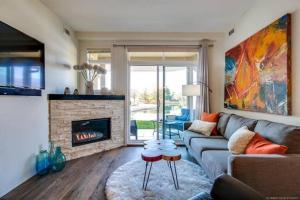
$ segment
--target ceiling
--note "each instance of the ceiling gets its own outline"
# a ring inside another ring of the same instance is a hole
[[[57,14],[63,21],[72,27],[75,31],[88,32],[177,32],[227,32],[234,24],[251,6],[255,2],[252,0],[178,0],[41,0],[44,4]]]

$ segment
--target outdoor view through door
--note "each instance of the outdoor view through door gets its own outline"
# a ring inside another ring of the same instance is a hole
[[[195,63],[197,59],[197,52],[184,52],[181,54],[178,52],[168,54],[168,58],[164,52],[164,62],[156,61],[159,64],[154,65],[153,58],[151,58],[151,62],[147,62],[153,53],[147,53],[143,52],[142,54],[134,53],[128,55],[131,56],[130,69],[130,135],[129,137],[131,141],[140,141],[152,139],[173,139],[179,143],[181,139],[180,134],[183,130],[184,123],[192,120],[191,116],[193,112],[193,101],[192,97],[188,97],[182,96],[182,86],[193,82],[196,76],[196,70]],[[138,55],[142,55],[145,62],[142,66],[141,58],[137,59]],[[131,62],[135,59],[139,60],[139,62]],[[155,59],[157,60],[157,52],[155,52]],[[188,62],[183,62],[185,58]],[[168,62],[169,58],[172,62]]]

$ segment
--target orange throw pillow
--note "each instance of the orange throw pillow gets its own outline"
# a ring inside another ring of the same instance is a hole
[[[281,145],[272,143],[261,136],[260,136],[257,132],[247,146],[245,152],[245,154],[285,154],[286,150],[287,152],[288,147]]]
[[[209,113],[203,112],[201,116],[201,119],[200,120],[208,122],[213,122],[218,123],[219,117],[219,113]],[[211,136],[218,135],[217,128],[218,127],[215,127],[212,132],[211,135]]]

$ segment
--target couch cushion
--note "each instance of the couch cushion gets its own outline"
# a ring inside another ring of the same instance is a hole
[[[184,143],[188,148],[190,145],[191,139],[196,138],[225,138],[222,136],[206,136],[199,133],[196,133],[192,131],[187,130],[182,132],[181,131],[180,135],[184,142]]]
[[[217,131],[220,135],[224,135],[225,134],[225,130],[228,122],[230,118],[230,116],[233,114],[229,114],[221,112],[220,114],[219,112],[219,119],[217,125]]]
[[[182,132],[181,131],[180,135],[182,139],[183,140],[185,145],[188,147],[190,146],[190,142],[191,138],[198,138],[202,136],[205,136],[198,133],[193,132],[193,131],[186,130]]]
[[[253,131],[255,126],[257,122],[257,120],[253,120],[253,119],[246,118],[236,115],[231,115],[229,120],[227,124],[224,136],[225,138],[229,139],[234,132],[238,129],[244,126],[247,126],[250,131]]]
[[[300,152],[300,131],[299,127],[272,122],[265,120],[259,120],[254,130],[254,131],[258,133],[265,138],[277,144],[279,144],[284,145],[288,147],[288,149],[286,153],[293,154],[299,154]]]
[[[203,151],[210,150],[225,150],[229,149],[227,147],[228,142],[226,139],[222,138],[192,138],[190,144],[192,150],[195,154],[197,156],[202,156]]]
[[[209,151],[204,151],[202,156],[201,163],[206,172],[210,179],[214,179],[220,175],[222,174],[226,174],[227,173],[228,163],[228,157],[232,154],[228,151],[224,150],[207,150]]]

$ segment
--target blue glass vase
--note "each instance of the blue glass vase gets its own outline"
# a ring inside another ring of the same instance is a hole
[[[56,172],[59,171],[63,170],[65,166],[66,162],[66,158],[64,154],[62,153],[61,148],[62,147],[56,147],[54,157],[53,155],[52,162],[52,170]]]
[[[49,171],[49,155],[47,151],[45,150],[40,150],[39,154],[36,157],[36,171],[38,175],[44,175],[48,173]]]
[[[50,147],[49,152],[49,166],[50,170],[52,170],[54,157],[55,155],[55,147],[54,142],[50,141],[49,144]]]

